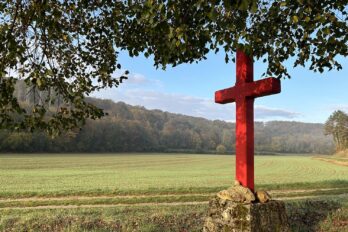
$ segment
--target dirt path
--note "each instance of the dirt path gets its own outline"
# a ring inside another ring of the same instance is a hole
[[[283,197],[278,197],[272,198],[275,200],[295,200],[300,199],[298,200],[305,199],[312,199],[324,197],[341,197],[348,196],[348,193],[345,193],[341,194],[336,194],[320,195],[316,195],[300,196]]]
[[[325,191],[342,190],[347,190],[348,192],[348,188],[317,188],[315,189],[297,189],[279,190],[275,190],[267,191],[271,194],[279,194],[296,193],[312,193],[318,191]]]
[[[137,203],[131,204],[127,203],[113,204],[103,204],[69,205],[53,205],[43,206],[21,207],[8,207],[0,208],[0,210],[12,210],[17,209],[21,210],[34,209],[65,209],[88,208],[107,208],[132,206],[136,207],[137,206],[170,206],[193,205],[200,205],[207,204],[210,202],[208,201],[192,201],[190,202],[166,202],[156,203],[152,202],[142,203]],[[276,197],[272,199],[277,200],[294,200],[309,199],[313,199],[323,197],[323,195],[313,196],[314,195],[309,195],[308,196],[304,196],[282,197]],[[337,194],[325,195],[325,197],[343,197],[348,196],[348,192],[343,194]]]
[[[334,164],[342,166],[348,166],[348,161],[343,161],[331,159],[322,158],[320,157],[315,157],[317,158],[313,158],[321,161],[323,161],[328,162]]]
[[[21,209],[25,210],[26,209],[65,209],[86,208],[109,208],[127,206],[170,206],[189,205],[193,205],[208,204],[208,201],[194,201],[192,202],[172,202],[152,203],[144,203],[126,204],[122,203],[118,204],[105,204],[85,205],[55,205],[43,206],[23,207],[8,207],[0,208],[0,210]]]
[[[74,196],[52,197],[38,197],[16,198],[6,198],[0,199],[0,203],[3,202],[18,202],[37,201],[47,201],[52,200],[56,201],[73,200],[84,200],[105,199],[117,199],[138,198],[150,198],[154,197],[158,198],[165,197],[172,197],[199,196],[212,196],[215,194],[211,193],[202,194],[198,193],[189,193],[185,194],[154,194],[144,195],[146,194],[138,195],[116,195],[112,196],[108,195],[94,196]]]

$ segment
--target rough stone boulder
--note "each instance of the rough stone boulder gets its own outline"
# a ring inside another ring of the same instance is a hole
[[[209,202],[209,211],[204,223],[203,232],[290,232],[287,215],[286,216],[285,204],[281,201],[269,201],[266,203],[243,203],[224,200],[216,196]]]
[[[217,193],[217,195],[220,199],[227,200],[235,202],[244,203],[250,203],[254,201],[255,201],[255,196],[253,192],[249,189],[240,185],[236,185],[234,186],[227,189],[228,190],[223,190]]]
[[[219,192],[209,203],[209,209],[208,216],[205,220],[203,231],[206,232],[225,232],[229,231],[234,232],[285,232],[290,231],[284,202],[271,200],[270,195],[265,191],[258,191],[254,194],[251,190],[240,185],[237,181],[234,186]]]
[[[255,194],[257,201],[261,203],[265,203],[271,200],[271,196],[265,191],[259,190],[261,191],[257,191]]]

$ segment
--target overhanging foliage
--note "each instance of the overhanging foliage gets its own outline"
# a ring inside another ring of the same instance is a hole
[[[164,1],[160,0],[126,1],[89,1],[83,0],[67,1],[49,0],[32,1],[0,1],[0,127],[18,130],[45,130],[52,135],[57,135],[62,131],[81,126],[87,118],[95,119],[104,116],[103,111],[85,101],[85,97],[94,91],[109,87],[117,87],[127,75],[118,61],[118,52],[122,49],[129,51],[130,57],[142,54],[146,57],[153,57],[155,66],[164,68],[168,65],[196,62],[205,58],[209,51],[223,50],[226,54],[226,62],[233,59],[233,54],[239,48],[269,64],[265,74],[279,77],[290,77],[284,64],[291,57],[295,66],[308,64],[311,70],[322,72],[333,68],[342,69],[342,65],[337,62],[337,58],[348,54],[347,45],[348,35],[347,0],[319,0],[249,1],[195,0]],[[18,79],[24,80],[36,97],[34,103],[29,109],[21,106],[14,95],[14,85]],[[52,111],[51,106],[56,106]]]

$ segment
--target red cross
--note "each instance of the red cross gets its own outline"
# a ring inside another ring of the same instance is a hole
[[[237,51],[236,79],[236,83],[234,87],[229,88],[218,91],[215,94],[215,102],[225,104],[225,103],[236,102],[236,179],[244,186],[254,191],[254,98],[273,94],[280,93],[281,89],[280,80],[272,77],[257,81],[253,81],[253,59],[241,51]]]

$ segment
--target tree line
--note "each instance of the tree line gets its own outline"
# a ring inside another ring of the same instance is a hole
[[[202,118],[188,116],[155,110],[149,110],[139,106],[131,106],[121,102],[116,103],[110,100],[104,100],[93,98],[87,98],[88,102],[104,110],[108,115],[98,120],[88,120],[81,129],[71,130],[58,137],[51,139],[47,134],[40,132],[29,133],[25,132],[13,132],[4,130],[0,130],[0,152],[180,152],[203,153],[233,153],[235,149],[235,124],[217,120],[213,121]],[[272,121],[270,122],[255,122],[255,147],[256,153],[268,152],[281,153],[331,153],[334,149],[334,144],[331,136],[324,136],[324,124],[280,121]],[[30,104],[31,99],[26,99],[26,104]]]

